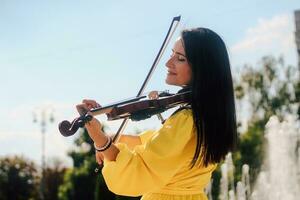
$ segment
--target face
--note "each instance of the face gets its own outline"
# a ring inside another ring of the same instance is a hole
[[[167,70],[168,71],[166,79],[166,83],[170,85],[183,86],[187,85],[190,83],[192,75],[191,67],[188,63],[183,45],[183,41],[180,37],[175,43],[173,48],[172,50],[172,54],[166,64]]]

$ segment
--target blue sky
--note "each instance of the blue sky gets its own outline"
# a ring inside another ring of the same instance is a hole
[[[103,105],[128,97],[135,96],[147,73],[162,42],[172,18],[179,14],[183,17],[172,41],[176,38],[182,29],[202,26],[210,28],[220,34],[227,45],[231,60],[233,74],[237,76],[242,67],[246,63],[255,65],[263,55],[283,55],[288,64],[296,65],[297,61],[294,40],[294,10],[300,9],[300,4],[298,0],[263,0],[241,1],[235,0],[219,1],[215,0],[205,1],[137,1],[31,1],[0,0],[0,68],[1,72],[0,87],[1,91],[0,118],[0,155],[8,155],[21,154],[38,162],[40,158],[40,126],[32,122],[32,112],[40,113],[44,108],[49,111],[53,108],[56,121],[47,127],[46,142],[47,158],[58,157],[67,162],[66,151],[72,147],[72,138],[65,138],[59,135],[56,124],[64,119],[72,119],[77,116],[74,106],[85,98],[95,99]],[[145,91],[168,89],[175,92],[178,88],[167,86],[164,82],[166,72],[164,64],[170,53],[170,44],[151,80]],[[155,118],[147,121],[129,125],[127,131],[132,132],[136,129],[155,128],[160,125]],[[108,123],[113,133],[118,122]],[[100,115],[99,119],[105,121],[105,117]]]

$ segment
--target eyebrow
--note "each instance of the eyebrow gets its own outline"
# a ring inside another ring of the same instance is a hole
[[[175,53],[174,49],[172,49],[172,52],[179,55],[184,56],[186,59],[186,56],[185,55],[181,53],[176,51]]]

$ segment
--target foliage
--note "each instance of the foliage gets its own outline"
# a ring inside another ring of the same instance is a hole
[[[59,199],[64,200],[89,199],[105,200],[110,199],[115,199],[115,195],[108,190],[101,173],[95,173],[95,169],[100,167],[96,163],[95,158],[94,151],[92,147],[92,141],[89,137],[85,129],[80,133],[80,136],[75,140],[76,150],[69,152],[69,156],[73,159],[73,168],[68,170],[65,174],[63,183],[59,189]]]
[[[212,182],[213,180],[212,185],[212,195],[213,199],[218,199],[220,187],[221,173],[220,165],[218,165],[217,169],[213,172],[212,177]]]
[[[240,118],[238,119],[239,133],[237,150],[233,154],[233,160],[235,167],[235,183],[241,180],[241,171],[243,164],[248,164],[250,168],[250,180],[252,185],[253,185],[259,172],[262,167],[265,153],[264,152],[266,142],[264,137],[265,125],[272,115],[277,115],[281,120],[288,113],[292,113],[300,115],[300,108],[299,104],[300,100],[300,84],[299,73],[295,67],[291,66],[285,66],[283,58],[279,58],[277,59],[271,56],[263,57],[259,65],[255,67],[245,66],[242,71],[235,80],[235,93],[237,104],[241,107],[245,106],[246,103],[249,103],[251,108],[248,112],[249,116],[246,129],[242,132],[240,131],[242,123]],[[218,199],[219,193],[219,189],[221,175],[220,164],[213,175],[213,199]]]
[[[265,144],[264,137],[265,125],[272,115],[277,115],[281,120],[287,113],[292,113],[300,115],[300,108],[299,104],[300,100],[300,82],[299,75],[296,68],[291,66],[285,66],[283,58],[274,59],[276,58],[270,56],[262,58],[260,65],[255,68],[253,67],[245,66],[244,70],[240,76],[239,82],[235,82],[235,93],[239,105],[245,102],[249,102],[251,108],[249,117],[247,130],[240,134],[238,147],[238,151],[234,153],[234,163],[237,170],[235,176],[237,181],[241,179],[241,169],[243,164],[247,163],[250,167],[251,184],[254,183],[263,163],[264,157],[264,148]]]
[[[66,168],[62,166],[61,162],[58,160],[53,160],[51,164],[51,167],[47,167],[44,171],[45,189],[45,198],[43,199],[48,200],[58,200],[58,191],[59,187],[63,182],[63,178],[66,171]]]
[[[264,158],[264,128],[260,125],[257,123],[253,124],[255,125],[250,126],[246,132],[242,134],[240,138],[239,139],[240,141],[238,147],[238,151],[234,153],[234,164],[236,169],[242,169],[243,164],[248,164],[252,170],[250,170],[250,177],[252,177],[251,181],[254,182],[261,168],[262,163]],[[240,170],[236,170],[235,173],[235,178],[236,182],[240,180],[241,180],[241,174]]]
[[[85,198],[90,199],[94,199],[94,190],[93,186],[95,185],[95,179],[92,175],[93,169],[92,163],[91,148],[87,149],[84,149],[84,145],[86,145],[86,148],[90,147],[91,141],[85,132],[81,132],[80,137],[76,139],[75,143],[78,149],[69,152],[69,156],[73,159],[73,163],[74,167],[68,170],[64,177],[63,185],[59,189],[59,199],[81,199]]]
[[[17,200],[39,199],[38,190],[39,192],[38,183],[38,179],[37,172],[35,164],[22,157],[15,156],[13,157],[0,158],[0,200],[19,199]]]
[[[286,67],[282,58],[277,59],[270,57],[263,57],[259,67],[254,68],[254,67],[245,66],[244,70],[241,75],[239,83],[237,83],[235,88],[237,99],[247,101],[251,104],[250,126],[260,120],[264,125],[272,115],[276,115],[281,118],[287,113],[292,113],[295,106],[299,106],[300,97],[299,92],[299,76],[295,67],[289,66]]]

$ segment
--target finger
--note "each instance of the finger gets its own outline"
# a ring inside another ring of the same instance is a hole
[[[97,152],[98,157],[101,161],[103,164],[104,157],[103,153],[99,152]]]
[[[93,106],[94,103],[93,100],[85,99],[82,101],[82,103],[87,105],[88,107]]]
[[[94,109],[94,106],[90,104],[87,104],[88,109],[91,110],[93,107]]]
[[[104,155],[102,153],[98,153],[100,154],[99,156],[103,162],[104,159]]]
[[[85,99],[81,102],[87,105],[91,110],[91,108],[95,108],[99,107],[99,105],[95,100]]]
[[[102,161],[104,158],[104,157],[102,153],[100,152],[96,152],[98,159],[99,157]]]
[[[77,107],[76,108],[80,115],[82,115],[88,112],[89,110],[88,106],[85,104],[79,104],[75,106]]]
[[[95,154],[95,155],[97,163],[100,165],[102,165],[102,161],[103,162],[98,153]]]

